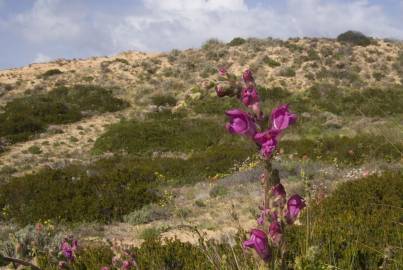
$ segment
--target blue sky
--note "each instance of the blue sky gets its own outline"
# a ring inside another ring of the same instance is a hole
[[[174,48],[181,49],[198,47],[209,38],[217,38],[226,42],[236,36],[249,37],[267,37],[284,38],[301,36],[335,37],[340,33],[351,29],[361,31],[374,37],[403,39],[403,0],[226,0],[44,0],[0,0],[0,69],[23,66],[35,62],[41,62],[59,58],[82,58],[92,56],[110,55],[127,50],[156,51],[167,51]]]

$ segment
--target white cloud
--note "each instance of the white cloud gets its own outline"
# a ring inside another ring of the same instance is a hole
[[[209,38],[218,38],[226,42],[235,37],[268,37],[285,38],[299,36],[319,36],[334,37],[347,30],[357,30],[376,37],[387,37],[403,39],[402,19],[391,15],[388,11],[400,8],[403,0],[394,2],[394,7],[385,8],[382,4],[374,4],[366,0],[344,1],[310,0],[284,0],[285,4],[280,8],[271,1],[251,7],[246,4],[246,0],[142,0],[138,5],[114,6],[114,9],[108,10],[108,4],[97,6],[91,1],[72,0],[68,1],[56,0],[36,0],[32,9],[0,21],[0,31],[21,40],[24,47],[35,59],[38,51],[60,58],[79,57],[110,54],[129,49],[149,51],[169,50],[173,48],[183,49],[193,47],[198,47]],[[26,64],[33,59],[27,59]]]
[[[39,52],[33,60],[33,63],[41,63],[48,62],[52,60],[53,59],[48,56],[44,54],[40,53]]]
[[[219,0],[215,1],[195,0],[191,1],[181,0],[143,0],[146,8],[141,14],[127,16],[116,25],[111,26],[111,35],[115,49],[126,47],[125,46],[141,50],[166,50],[170,48],[185,48],[198,46],[208,38],[215,37],[227,41],[236,36],[247,36],[265,37],[270,36],[282,38],[293,36],[319,36],[334,37],[340,33],[350,29],[362,31],[365,33],[379,37],[398,37],[403,38],[403,29],[396,25],[392,24],[387,15],[381,6],[373,5],[366,1],[334,2],[319,0],[288,0],[285,10],[281,11],[271,7],[248,8],[243,0]]]
[[[187,11],[194,10],[206,10],[211,11],[216,10],[214,11],[221,10],[233,10],[231,11],[240,10],[246,10],[247,7],[243,0],[190,0],[192,1],[186,0],[143,0],[145,7],[150,9],[165,10]]]
[[[19,14],[10,23],[16,30],[21,32],[24,37],[30,41],[35,42],[53,41],[60,40],[68,40],[80,38],[81,33],[80,17],[80,13],[76,14],[69,9],[65,9],[60,0],[37,0],[34,4],[32,9],[28,12]]]

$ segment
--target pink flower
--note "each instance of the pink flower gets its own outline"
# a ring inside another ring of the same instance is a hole
[[[222,97],[225,96],[225,90],[223,86],[221,85],[217,85],[215,88],[216,93],[218,97]]]
[[[290,125],[294,123],[295,123],[297,118],[295,114],[289,112],[288,107],[288,105],[281,105],[273,110],[271,115],[272,127],[270,127],[274,130],[278,130],[281,131],[285,129]]]
[[[253,83],[254,83],[254,79],[252,73],[250,69],[248,69],[244,71],[243,74],[243,79],[246,84]]]
[[[122,269],[124,270],[128,270],[132,268],[133,267],[133,263],[131,261],[127,260],[125,260],[124,262],[123,260]]]
[[[227,75],[227,71],[226,68],[219,68],[218,71],[219,75],[223,77],[225,77]]]
[[[243,88],[241,95],[242,103],[246,106],[250,106],[258,102],[259,102],[259,97],[256,89],[254,86],[251,86]]]
[[[297,194],[296,194],[292,196],[291,196],[288,201],[287,204],[287,209],[285,215],[286,220],[288,224],[293,224],[298,217],[298,216],[300,212],[306,205],[302,197]]]
[[[280,223],[281,222],[275,221],[271,223],[269,227],[269,235],[272,241],[275,245],[277,245],[281,242],[282,236],[282,227]]]
[[[265,232],[261,230],[257,229],[252,229],[249,240],[244,241],[243,246],[245,248],[253,248],[264,261],[268,261],[270,259],[271,255],[271,251],[268,242],[268,238]]]
[[[256,125],[253,119],[245,112],[241,110],[237,109],[233,109],[226,112],[226,115],[230,118],[230,122],[226,124],[226,127],[228,131],[232,134],[236,134],[245,135],[251,137],[255,136],[256,130]]]
[[[71,246],[69,243],[69,238],[65,238],[61,244],[60,246],[60,250],[64,257],[69,261],[73,261],[75,258],[75,251],[77,250],[78,244],[77,240],[74,240],[74,239],[70,242],[72,242]],[[71,241],[71,237],[70,239]]]
[[[110,268],[106,266],[104,266],[100,269],[103,270],[110,270]]]
[[[256,133],[254,137],[254,141],[258,144],[259,144],[261,148],[260,151],[263,157],[268,158],[270,158],[277,146],[277,142],[276,138],[279,133],[279,131],[275,130],[267,130],[267,131]]]

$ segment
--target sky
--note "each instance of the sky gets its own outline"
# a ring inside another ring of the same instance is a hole
[[[403,0],[227,0],[0,0],[0,69],[12,68],[62,58],[66,59],[110,55],[129,50],[152,52],[167,51],[174,49],[199,48],[207,39],[214,38],[227,42],[236,37],[252,37],[265,38],[269,37],[285,39],[291,37],[335,37],[339,34],[348,30],[360,31],[373,37],[384,38],[403,39]]]

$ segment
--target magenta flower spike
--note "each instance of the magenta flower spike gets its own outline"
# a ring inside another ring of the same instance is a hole
[[[255,250],[258,254],[264,261],[268,261],[270,259],[271,255],[271,251],[268,242],[268,238],[265,232],[261,230],[257,229],[252,229],[251,233],[250,234],[250,239],[245,241],[243,244],[244,249],[245,248],[250,248],[255,249]]]
[[[225,77],[226,75],[227,77],[227,72],[226,68],[219,68],[218,71],[219,76]]]
[[[267,158],[266,159],[270,158],[277,146],[277,142],[276,138],[280,132],[277,130],[267,130],[267,131],[256,133],[254,137],[254,141],[258,144],[259,144],[261,148],[260,151],[263,157]]]
[[[244,71],[243,74],[243,79],[246,84],[253,83],[256,81],[254,79],[252,73],[250,69],[248,69]]]
[[[289,112],[288,107],[288,105],[281,105],[273,110],[271,114],[272,127],[270,127],[274,130],[278,130],[281,131],[285,129],[290,125],[296,122],[297,116],[294,114]]]
[[[69,243],[67,238],[65,239],[64,239],[60,246],[60,250],[64,257],[69,261],[73,261],[75,258],[75,251],[77,250],[78,244],[77,240],[73,240],[71,246]]]
[[[217,85],[215,88],[216,93],[218,97],[222,97],[225,96],[225,90],[223,86],[221,85]]]
[[[128,270],[132,268],[133,267],[133,263],[131,261],[127,260],[125,260],[124,262],[123,260],[122,269],[124,270]]]
[[[273,243],[277,246],[278,246],[281,241],[282,237],[282,228],[280,222],[276,221],[275,221],[271,223],[269,227],[269,235]]]
[[[230,118],[230,122],[226,124],[226,129],[232,134],[237,134],[249,136],[249,137],[253,137],[256,133],[256,125],[253,119],[245,112],[241,110],[237,109],[233,109],[226,112],[226,115]]]
[[[259,97],[256,89],[254,86],[251,86],[243,88],[241,95],[241,99],[243,104],[248,107],[255,104],[259,102]]]
[[[297,194],[296,194],[292,196],[291,196],[287,202],[287,209],[285,215],[286,220],[288,224],[293,224],[298,217],[298,216],[301,211],[306,205],[302,197]]]

